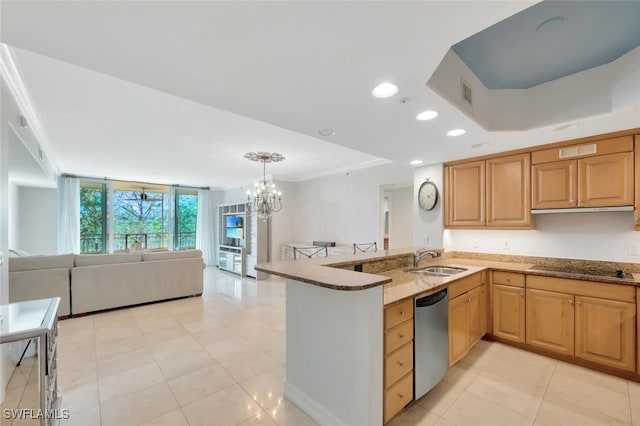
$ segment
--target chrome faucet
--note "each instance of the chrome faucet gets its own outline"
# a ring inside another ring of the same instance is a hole
[[[439,252],[431,251],[427,249],[418,249],[414,254],[414,267],[418,267],[419,263],[424,257],[429,256],[433,258],[441,256]]]

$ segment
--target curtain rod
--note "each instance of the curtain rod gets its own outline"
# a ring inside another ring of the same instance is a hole
[[[99,177],[82,175],[78,175],[66,173],[61,174],[62,178],[63,177],[85,179],[89,179],[109,181],[115,181],[132,183],[145,185],[159,185],[177,188],[193,189],[206,190],[210,190],[210,187],[204,187],[188,186],[176,184],[167,184],[148,182],[136,181],[132,181],[119,179],[115,179],[104,177]]]

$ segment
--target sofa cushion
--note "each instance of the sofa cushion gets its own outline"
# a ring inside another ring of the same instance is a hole
[[[32,270],[47,269],[64,268],[71,269],[74,265],[74,254],[66,254],[64,255],[41,256],[15,257],[9,258],[9,272],[28,271]]]
[[[134,253],[130,254],[108,254],[86,255],[75,255],[75,266],[77,267],[97,265],[103,265],[125,263],[138,262],[142,261],[142,254],[138,253]]]
[[[195,250],[185,250],[173,251],[155,252],[143,253],[143,261],[172,260],[170,259],[202,258],[202,251],[197,249]]]

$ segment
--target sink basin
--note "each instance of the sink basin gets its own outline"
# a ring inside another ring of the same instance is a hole
[[[464,268],[447,266],[428,266],[420,269],[410,270],[411,273],[424,275],[441,277],[445,277],[457,274],[465,271],[468,269]]]

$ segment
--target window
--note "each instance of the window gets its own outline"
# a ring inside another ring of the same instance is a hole
[[[81,253],[102,253],[107,251],[107,226],[106,222],[107,216],[107,191],[105,183],[85,182],[81,182],[80,187],[80,249]]]
[[[170,186],[146,184],[143,188],[140,183],[116,181],[107,183],[85,180],[80,182],[80,225],[81,253],[127,252],[141,250],[165,250],[172,249],[179,250],[195,248],[198,198],[198,191],[181,188],[173,190]]]
[[[196,190],[175,189],[175,209],[174,250],[194,249],[196,246],[196,231],[197,213],[198,195]]]
[[[169,227],[169,188],[160,186],[146,187],[138,187],[126,182],[116,182],[114,186],[113,209],[114,218],[113,227],[114,232],[113,247],[113,252],[143,250],[167,250],[169,241],[168,231]]]

